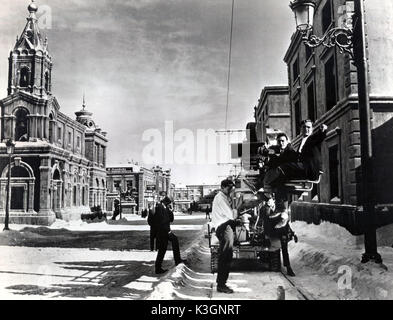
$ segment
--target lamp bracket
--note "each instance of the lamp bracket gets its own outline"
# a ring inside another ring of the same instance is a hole
[[[352,59],[354,59],[353,50],[353,31],[348,28],[341,28],[338,27],[330,29],[320,38],[313,34],[309,31],[304,31],[302,40],[309,48],[314,48],[322,45],[329,48],[333,47],[337,47],[340,53],[349,53]]]

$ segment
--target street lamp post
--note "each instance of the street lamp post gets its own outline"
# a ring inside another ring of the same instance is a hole
[[[8,156],[8,174],[7,185],[6,202],[5,221],[5,225],[4,230],[9,230],[9,219],[10,203],[11,183],[11,165],[12,155],[14,152],[15,144],[10,138],[6,143],[6,148]]]
[[[315,1],[311,0],[296,0],[290,3],[290,6],[295,15],[296,25],[302,36],[303,43],[312,48],[322,45],[326,47],[337,47],[341,53],[349,53],[357,69],[358,85],[359,119],[360,125],[362,181],[363,209],[366,214],[364,236],[365,252],[362,257],[362,263],[373,261],[377,263],[382,263],[382,259],[377,251],[376,230],[375,196],[373,183],[373,157],[371,127],[371,118],[368,77],[368,67],[366,51],[366,43],[364,23],[364,4],[363,0],[354,0],[355,10],[353,17],[355,27],[352,29],[348,27],[341,27],[331,28],[320,38],[312,34],[314,13],[315,9]]]

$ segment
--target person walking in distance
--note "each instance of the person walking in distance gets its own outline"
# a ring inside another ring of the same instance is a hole
[[[170,223],[174,221],[174,217],[172,209],[170,205],[171,201],[166,195],[155,207],[154,221],[153,223],[157,229],[158,251],[155,263],[155,273],[160,274],[165,273],[167,270],[162,269],[162,264],[166,251],[167,251],[168,241],[170,241],[172,245],[173,255],[176,265],[186,262],[181,258],[178,237],[171,231],[170,227]]]
[[[206,219],[210,219],[210,215],[211,209],[209,205],[207,205],[205,211],[206,215]]]
[[[116,218],[120,213],[121,208],[120,207],[120,201],[117,199],[115,199],[114,202],[114,209],[113,213],[112,220],[116,220]]]
[[[212,226],[216,231],[216,235],[219,241],[218,263],[217,278],[216,280],[217,284],[217,291],[230,294],[234,292],[233,290],[226,285],[229,276],[230,266],[232,261],[233,255],[234,234],[235,224],[234,216],[231,204],[230,194],[234,187],[233,181],[226,179],[221,182],[221,190],[218,192],[213,201],[211,218]]]

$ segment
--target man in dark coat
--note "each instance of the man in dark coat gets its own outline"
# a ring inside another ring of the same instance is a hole
[[[277,145],[273,145],[269,147],[264,146],[259,149],[258,152],[261,157],[260,173],[256,187],[257,190],[264,186],[263,181],[266,174],[269,170],[274,169],[283,164],[291,162],[296,162],[298,158],[298,154],[289,142],[288,136],[284,133],[279,133],[276,138]]]
[[[284,133],[279,133],[276,138],[277,142],[277,145],[270,146],[267,152],[269,156],[269,160],[266,165],[268,169],[272,168],[276,168],[281,165],[287,163],[297,161],[298,153],[294,149],[289,141],[288,136]]]
[[[186,261],[182,260],[180,254],[179,241],[175,234],[171,231],[170,227],[170,223],[174,221],[174,217],[173,212],[170,205],[172,201],[166,196],[161,202],[156,205],[155,209],[154,220],[153,224],[157,227],[158,252],[155,264],[155,273],[160,274],[165,273],[167,270],[162,269],[162,264],[168,245],[169,240],[172,244],[173,255],[176,265],[177,265]]]
[[[149,204],[148,216],[147,221],[150,227],[150,251],[154,251],[155,248],[158,249],[158,248],[157,241],[158,243],[157,236],[157,228],[155,225],[155,221],[154,214],[156,213],[151,208]],[[155,247],[155,243],[156,241],[156,245]]]
[[[121,212],[120,201],[117,199],[115,199],[114,202],[114,209],[113,213],[112,220],[116,220],[116,218],[120,213]]]

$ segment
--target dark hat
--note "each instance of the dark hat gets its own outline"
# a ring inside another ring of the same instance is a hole
[[[162,203],[164,203],[166,205],[170,204],[172,202],[170,198],[166,196],[162,201]]]
[[[233,186],[235,185],[233,181],[229,179],[226,179],[222,181],[221,184],[221,188],[225,188],[229,186]]]

